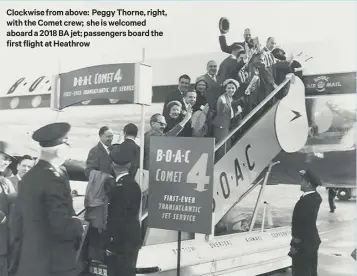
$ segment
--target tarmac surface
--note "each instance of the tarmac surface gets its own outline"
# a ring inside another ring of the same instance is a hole
[[[335,213],[330,213],[329,211],[327,190],[321,186],[318,190],[323,199],[320,209],[317,223],[322,241],[319,251],[319,264],[318,268],[319,276],[348,276],[356,275],[356,261],[352,258],[351,253],[356,247],[356,200],[342,201],[336,200],[337,209]],[[295,204],[301,195],[298,185],[272,185],[266,187],[264,200],[269,203],[273,223],[273,227],[282,226],[290,226],[292,213]],[[251,217],[257,196],[259,192],[259,187],[253,191],[235,208],[225,217],[225,223],[229,232],[234,231],[234,225],[243,219]],[[77,212],[82,209],[84,197],[76,197],[74,200],[74,206]],[[286,272],[282,272],[270,274],[272,276],[292,276],[291,272],[289,268]],[[260,208],[255,227],[261,227],[262,208]],[[79,187],[85,191],[86,183],[77,183],[71,186]]]

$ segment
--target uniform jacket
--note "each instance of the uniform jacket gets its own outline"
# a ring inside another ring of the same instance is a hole
[[[322,199],[318,192],[313,192],[315,193],[308,194],[300,198],[300,199],[296,204],[293,212],[292,223],[292,236],[301,240],[301,242],[293,245],[296,247],[303,249],[317,249],[321,242],[318,232],[316,224],[318,213]]]
[[[145,133],[144,138],[144,169],[148,170],[149,168],[149,163],[150,143],[150,137],[153,136],[176,136],[181,132],[183,128],[182,129],[181,125],[177,124],[177,125],[172,128],[172,129],[165,133],[160,133],[156,132],[151,129]]]
[[[85,219],[90,222],[92,227],[100,229],[105,229],[106,225],[107,211],[107,202],[108,204],[107,190],[105,185],[108,178],[111,177],[109,174],[95,170],[92,170],[89,175],[89,179],[84,200],[84,207],[86,208],[85,215]]]
[[[90,150],[86,163],[85,174],[86,177],[89,178],[90,172],[92,170],[96,170],[104,172],[113,176],[114,176],[114,172],[112,166],[112,161],[109,155],[104,147],[101,142],[98,142],[98,144]]]
[[[72,217],[74,212],[68,176],[66,172],[55,168],[50,164],[44,160],[40,160],[23,178],[19,187],[18,197],[15,206],[15,215],[19,224],[21,244],[20,262],[17,271],[17,276],[25,276],[34,275],[38,276],[61,275],[66,275],[74,271],[76,264],[76,253],[83,231],[81,222],[77,219]]]
[[[116,183],[109,193],[109,201],[107,226],[106,235],[106,248],[114,253],[121,252],[135,252],[142,246],[141,234],[141,230],[139,218],[139,212],[141,201],[141,191],[137,182],[128,174],[116,179]]]

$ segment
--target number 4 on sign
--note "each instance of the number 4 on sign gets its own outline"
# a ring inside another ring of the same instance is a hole
[[[211,177],[206,175],[207,170],[208,158],[208,154],[204,152],[198,160],[194,165],[187,175],[187,179],[186,182],[189,183],[196,184],[197,186],[194,190],[201,192],[206,191],[205,186],[207,184],[209,184],[210,178]]]
[[[118,84],[122,79],[122,74],[121,69],[118,69],[116,73],[115,72],[114,80],[117,81]]]

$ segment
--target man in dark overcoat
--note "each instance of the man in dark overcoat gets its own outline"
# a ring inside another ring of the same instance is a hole
[[[292,276],[317,276],[318,250],[321,242],[316,224],[318,213],[322,200],[320,195],[315,188],[321,185],[319,178],[310,170],[303,170],[299,172],[302,178],[301,183],[301,189],[304,193],[296,204],[293,212],[292,223],[292,235],[291,248],[289,254],[292,258]]]
[[[108,276],[132,276],[136,275],[136,263],[139,250],[142,244],[141,235],[141,229],[139,215],[141,200],[141,190],[139,185],[129,173],[132,159],[135,149],[127,144],[122,144],[113,148],[110,154],[114,164],[113,166],[116,176],[115,181],[110,185],[108,210],[107,227],[105,234],[106,239],[106,260]]]
[[[217,84],[222,85],[225,80],[230,79],[234,79],[238,81],[239,81],[238,74],[240,70],[244,65],[244,63],[242,57],[245,52],[243,47],[237,43],[235,43],[230,46],[232,51],[230,55],[225,59],[221,62],[217,75]]]
[[[133,147],[133,152],[131,166],[129,173],[134,179],[140,166],[140,147],[136,144],[135,140],[137,137],[138,131],[138,127],[134,124],[130,123],[125,126],[123,130],[125,140],[121,143],[124,144],[128,144],[129,147]]]
[[[68,175],[62,166],[69,156],[69,147],[67,135],[70,129],[70,125],[66,123],[55,123],[44,126],[33,133],[32,138],[41,145],[41,155],[38,162],[24,177],[20,182],[17,200],[15,204],[15,214],[17,218],[21,217],[19,225],[21,237],[21,246],[19,264],[16,272],[16,276],[52,276],[56,275],[67,276],[76,276],[76,254],[79,247],[83,231],[82,224],[78,218],[74,218],[74,212]]]

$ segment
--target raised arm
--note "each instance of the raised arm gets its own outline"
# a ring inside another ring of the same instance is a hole
[[[228,46],[227,44],[225,35],[220,35],[219,38],[219,42],[221,50],[225,53],[230,54],[231,54],[232,50],[231,52],[231,46]]]

